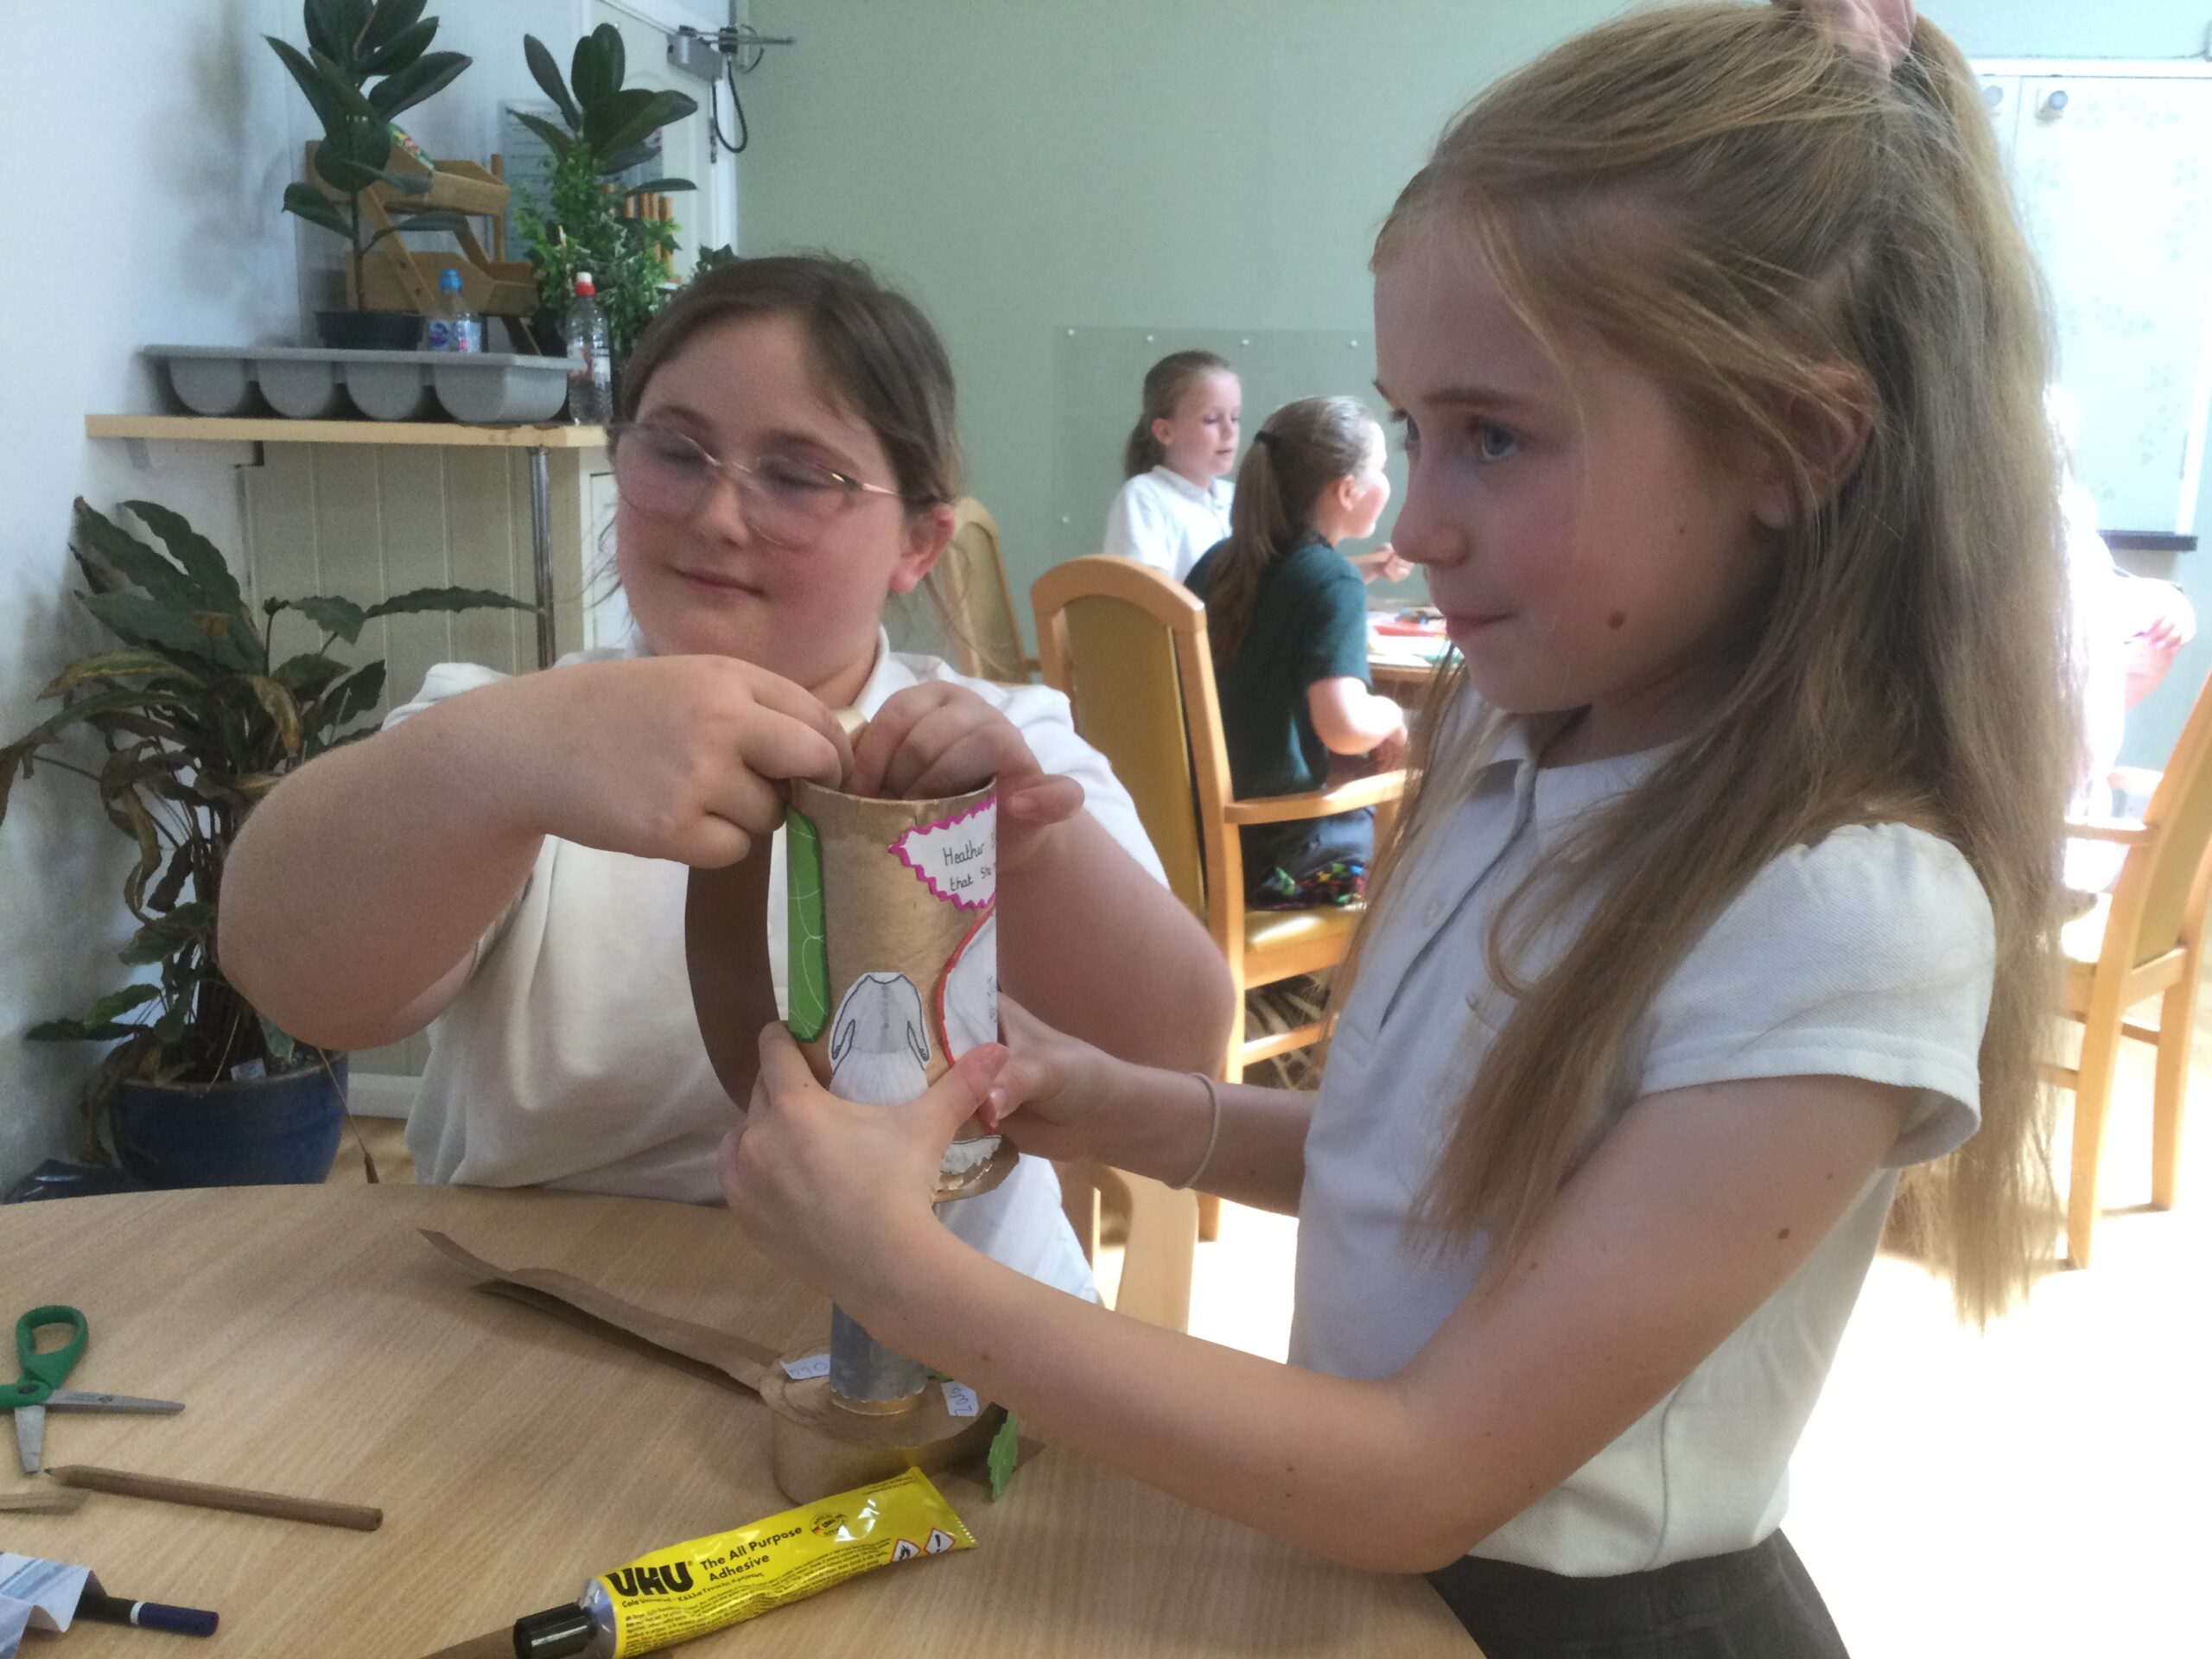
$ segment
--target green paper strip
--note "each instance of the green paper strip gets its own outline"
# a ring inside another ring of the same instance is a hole
[[[987,1459],[991,1498],[995,1503],[1001,1497],[1020,1460],[1016,1419],[1010,1411],[989,1446]]]
[[[825,1027],[830,1017],[820,832],[808,817],[795,810],[787,815],[787,857],[789,1014],[787,1024],[793,1036],[802,1043],[815,1040]]]

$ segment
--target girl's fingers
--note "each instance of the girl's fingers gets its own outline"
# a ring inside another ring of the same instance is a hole
[[[896,782],[899,795],[911,798],[928,798],[961,793],[1000,777],[1018,777],[1024,769],[1021,760],[1009,755],[1005,728],[985,726],[946,734],[945,746],[935,751],[909,779]],[[908,752],[921,759],[916,749]]]
[[[961,1125],[992,1107],[995,1088],[1008,1066],[1008,1051],[998,1044],[984,1044],[969,1050],[916,1102],[912,1109],[930,1128],[936,1145],[949,1144]]]
[[[704,804],[706,812],[753,838],[770,835],[783,821],[787,809],[784,796],[773,784],[753,771],[739,768],[721,782]]]
[[[977,751],[971,741],[976,734],[987,733],[1004,722],[978,700],[962,699],[943,702],[915,721],[885,769],[884,792],[906,799],[931,792],[945,793],[976,786],[999,770],[990,750]],[[965,776],[945,767],[945,760],[957,750],[975,768]]]
[[[915,725],[941,707],[956,687],[933,683],[908,688],[892,696],[870,720],[855,752],[849,787],[854,793],[884,798],[893,791],[887,785],[887,775],[893,758],[904,748]]]
[[[818,750],[809,750],[812,764],[779,771],[773,774],[783,778],[804,777],[834,788],[841,784],[851,766],[853,754],[851,743],[835,715],[819,698],[791,681],[764,671],[752,671],[746,682],[753,702],[763,709],[804,728],[827,746],[827,756]],[[760,721],[765,728],[780,728],[781,721]]]
[[[794,1093],[817,1086],[810,1066],[803,1052],[779,1020],[764,1027],[758,1042],[760,1063],[755,1099],[768,1105],[779,1105]]]
[[[1051,774],[1025,786],[1000,804],[1007,819],[1025,825],[1044,826],[1065,822],[1082,811],[1085,798],[1082,785],[1071,778]]]

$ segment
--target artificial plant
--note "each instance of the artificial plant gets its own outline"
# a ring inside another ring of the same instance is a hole
[[[531,607],[503,594],[454,588],[415,589],[365,607],[340,596],[263,600],[257,617],[219,551],[176,512],[146,500],[123,504],[160,540],[160,551],[79,499],[72,550],[87,583],[79,600],[118,643],[68,664],[41,694],[61,707],[0,752],[0,823],[16,780],[47,766],[90,780],[110,821],[135,842],[138,854],[124,882],[124,900],[137,925],[120,960],[156,974],[100,997],[83,1015],[32,1027],[30,1040],[111,1043],[86,1095],[95,1110],[122,1079],[200,1084],[322,1061],[258,1014],[222,974],[215,928],[226,859],[248,811],[286,775],[318,755],[373,733],[359,721],[378,704],[385,675],[381,661],[346,664],[330,653],[339,642],[352,645],[369,619],[409,613]],[[272,645],[278,618],[291,612],[320,636],[310,647],[280,658]],[[97,736],[101,751],[86,766],[81,730]]]
[[[602,24],[576,43],[566,81],[550,50],[535,36],[524,35],[524,52],[530,70],[565,124],[518,111],[518,118],[545,142],[555,158],[546,211],[540,214],[527,202],[518,207],[518,222],[533,264],[539,299],[539,326],[558,331],[577,273],[589,270],[608,327],[610,351],[619,364],[638,334],[663,303],[677,228],[675,221],[643,212],[641,198],[695,188],[690,180],[664,177],[625,185],[619,176],[656,157],[651,137],[658,130],[696,111],[696,101],[676,91],[623,86],[627,61],[621,35],[613,24]]]
[[[442,209],[411,211],[403,200],[389,205],[404,216],[385,229],[365,232],[362,198],[379,183],[405,195],[420,195],[430,188],[429,177],[390,168],[397,116],[442,89],[472,63],[465,54],[428,51],[439,20],[421,16],[428,0],[304,0],[303,13],[308,53],[273,36],[264,37],[294,78],[324,130],[312,160],[315,182],[288,183],[283,196],[285,211],[347,240],[349,286],[356,309],[363,308],[362,260],[379,241],[404,229],[453,232],[467,227],[463,215]]]

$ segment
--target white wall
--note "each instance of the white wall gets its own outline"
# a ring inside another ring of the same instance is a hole
[[[76,583],[65,545],[73,496],[102,507],[142,495],[175,507],[234,555],[240,544],[238,480],[227,465],[135,472],[121,447],[85,439],[85,413],[156,408],[157,390],[134,353],[142,344],[295,341],[302,337],[302,251],[318,262],[325,239],[277,212],[313,123],[263,35],[303,41],[299,0],[7,0],[0,72],[0,152],[7,156],[9,248],[0,262],[0,735],[13,737],[40,716],[35,694],[67,659],[92,647],[99,638],[69,596]],[[123,838],[101,817],[84,781],[49,771],[18,786],[0,838],[0,1188],[77,1141],[74,1104],[92,1052],[22,1044],[19,1033],[39,1019],[74,1012],[123,976],[112,953],[128,931],[119,898]],[[455,85],[408,115],[407,124],[433,153],[483,156],[491,146],[499,99],[538,97],[520,50],[524,31],[543,37],[563,61],[588,12],[585,0],[438,0],[439,47],[467,52],[477,60]],[[639,9],[685,11],[709,27],[727,13],[720,0],[639,0]]]

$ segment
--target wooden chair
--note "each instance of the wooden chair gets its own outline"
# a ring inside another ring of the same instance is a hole
[[[999,529],[995,517],[975,499],[963,497],[953,505],[957,525],[940,565],[949,604],[958,624],[957,646],[963,674],[1011,684],[1028,682],[1039,668],[1038,659],[1022,654],[1022,640],[1006,572]]]
[[[1243,1001],[1247,989],[1325,969],[1343,960],[1351,941],[1357,912],[1335,907],[1281,912],[1248,911],[1240,830],[1243,825],[1314,818],[1364,807],[1389,807],[1403,791],[1403,773],[1393,771],[1309,794],[1240,801],[1234,795],[1203,607],[1182,585],[1132,560],[1090,556],[1050,569],[1031,588],[1046,683],[1070,696],[1077,729],[1106,757],[1132,797],[1174,893],[1205,925],[1225,959],[1236,991],[1236,1012],[1220,1075],[1238,1082],[1248,1065],[1313,1045],[1324,1034],[1319,1021],[1252,1040],[1245,1036]],[[1215,1236],[1218,1202],[1211,1198],[1203,1236]]]
[[[2200,972],[2212,848],[2212,680],[2196,702],[2164,773],[2123,768],[2113,782],[2150,799],[2140,822],[2106,818],[2068,821],[2069,836],[2120,843],[2129,849],[2113,889],[2062,933],[2066,961],[2061,1012],[2085,1027],[2078,1069],[2052,1068],[2057,1079],[2076,1093],[2067,1229],[2069,1261],[2077,1268],[2088,1266],[2096,1219],[2102,1146],[2120,1042],[2123,1036],[2156,1046],[2152,1142],[2152,1205],[2163,1210],[2173,1205]],[[2158,1025],[2147,1027],[2127,1019],[2128,1010],[2155,995],[2161,999]]]

